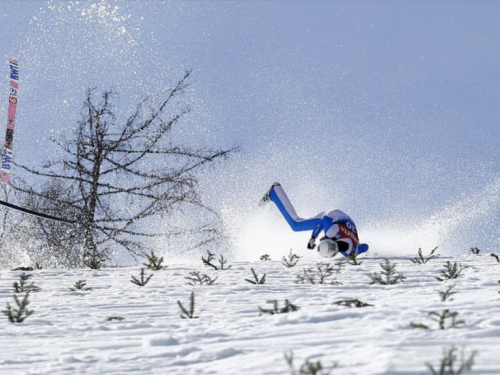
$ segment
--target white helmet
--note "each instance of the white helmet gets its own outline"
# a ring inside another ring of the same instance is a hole
[[[317,249],[318,253],[321,257],[327,258],[331,258],[335,256],[339,251],[338,244],[334,241],[330,239],[323,239],[319,244]]]

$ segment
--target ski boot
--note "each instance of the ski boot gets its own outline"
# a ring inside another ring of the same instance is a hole
[[[281,186],[280,183],[277,182],[276,181],[261,199],[259,203],[259,206],[264,206],[264,205],[272,200],[270,196],[270,194],[272,190],[275,186]]]

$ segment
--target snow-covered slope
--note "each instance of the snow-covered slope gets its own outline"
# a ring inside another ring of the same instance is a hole
[[[193,264],[171,265],[156,273],[145,287],[139,287],[130,282],[131,275],[139,275],[139,268],[119,268],[98,270],[34,270],[32,279],[43,291],[31,294],[30,307],[36,312],[20,325],[11,323],[2,315],[0,319],[0,374],[287,374],[291,373],[283,353],[294,351],[296,369],[307,359],[328,365],[335,361],[340,365],[331,374],[419,374],[430,373],[425,364],[430,363],[437,367],[445,349],[454,344],[460,349],[464,346],[466,358],[473,349],[478,352],[471,374],[500,374],[500,265],[492,256],[471,254],[450,258],[439,257],[424,265],[410,263],[408,258],[391,260],[407,278],[404,283],[390,286],[369,285],[368,272],[379,272],[381,259],[365,258],[360,266],[347,265],[335,277],[342,285],[295,284],[296,277],[306,267],[315,267],[316,262],[301,259],[295,268],[286,268],[280,261],[234,262],[228,271],[216,271],[203,266],[201,261]],[[466,321],[463,328],[439,330],[426,313],[446,310],[459,312],[458,318]],[[2,270],[0,274],[0,308],[13,301],[12,284],[21,272]],[[448,260],[468,266],[457,280],[440,282],[435,278]],[[259,315],[258,307],[269,308],[268,300],[278,300],[282,308],[286,299],[300,307],[299,311],[275,315]],[[183,278],[196,269],[218,279],[215,285],[189,286]],[[197,319],[181,319],[178,300],[188,307],[191,290],[195,293]],[[332,304],[344,299],[358,299],[374,306],[351,308]],[[438,292],[455,283],[457,293],[452,301],[441,302]],[[251,267],[260,275],[267,273],[267,282],[261,286],[244,281],[252,278]],[[67,289],[83,278],[93,290],[84,292],[72,292]],[[432,329],[426,330],[410,327],[410,322],[427,324]],[[124,317],[123,321],[105,321],[112,316]]]

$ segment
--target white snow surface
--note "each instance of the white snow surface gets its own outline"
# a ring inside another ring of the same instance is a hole
[[[428,374],[427,362],[437,368],[445,348],[455,345],[468,356],[473,349],[478,351],[471,374],[500,374],[500,265],[492,256],[470,254],[452,257],[440,257],[422,265],[411,263],[408,257],[390,259],[407,278],[404,283],[390,286],[369,285],[368,273],[380,271],[381,258],[364,257],[360,266],[346,265],[336,277],[341,285],[295,284],[296,277],[306,267],[315,267],[317,261],[301,259],[295,268],[286,268],[279,260],[242,262],[230,258],[230,270],[218,271],[203,266],[202,262],[168,265],[165,270],[156,271],[147,286],[139,287],[130,282],[131,276],[140,274],[140,267],[93,270],[34,270],[32,280],[43,290],[30,295],[30,307],[36,312],[23,323],[13,324],[0,315],[0,374],[291,374],[283,353],[294,351],[296,369],[307,359],[327,365],[339,362],[331,374]],[[465,320],[464,328],[439,330],[426,314],[446,309],[459,312],[458,318]],[[0,306],[3,310],[8,302],[13,304],[12,283],[18,279],[20,271],[0,270]],[[435,279],[447,260],[468,266],[457,280],[441,282]],[[260,315],[258,307],[269,308],[268,300],[278,300],[282,307],[286,299],[300,307],[299,311],[275,315]],[[196,269],[218,279],[215,285],[193,286],[186,284],[185,276]],[[195,293],[197,319],[181,319],[177,300],[188,306],[191,290]],[[358,299],[374,307],[350,308],[332,304],[343,299]],[[457,293],[452,301],[442,302],[437,292],[455,283]],[[251,267],[260,275],[267,273],[267,283],[253,286],[244,279],[252,279]],[[84,279],[92,291],[69,292],[75,282]],[[425,330],[410,327],[410,322],[426,323],[433,329]],[[105,321],[110,316],[124,317],[123,321]]]

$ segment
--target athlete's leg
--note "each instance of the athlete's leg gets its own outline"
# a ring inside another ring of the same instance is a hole
[[[276,205],[290,226],[294,231],[303,231],[314,230],[320,223],[323,213],[319,214],[312,218],[304,219],[298,216],[298,215],[292,204],[283,189],[280,184],[275,184],[271,189],[269,194],[271,199]]]

